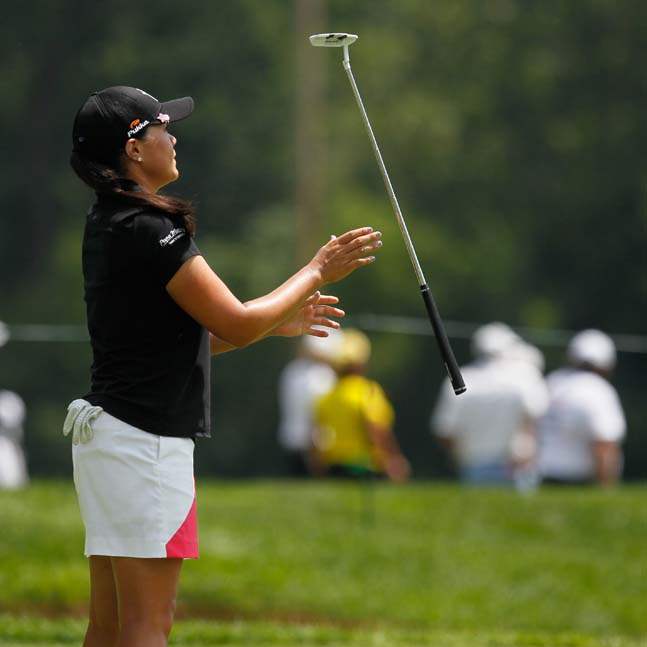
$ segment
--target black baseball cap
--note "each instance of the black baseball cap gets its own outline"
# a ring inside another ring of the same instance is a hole
[[[73,150],[94,159],[101,161],[110,161],[121,150],[129,138],[141,136],[147,127],[152,124],[176,122],[187,117],[194,111],[194,100],[190,97],[184,97],[165,102],[161,102],[150,94],[140,89],[127,86],[113,86],[91,94],[76,115],[73,128]]]

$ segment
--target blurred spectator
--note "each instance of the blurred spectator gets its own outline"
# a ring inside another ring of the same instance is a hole
[[[301,338],[298,357],[291,361],[283,370],[279,379],[279,402],[280,416],[278,436],[280,444],[286,453],[289,474],[293,476],[307,476],[310,471],[308,462],[313,424],[312,414],[314,403],[318,398],[329,391],[336,381],[336,374],[329,364],[333,347],[338,340],[335,332],[330,331],[329,337],[321,338],[307,335]]]
[[[23,487],[28,484],[28,477],[25,459],[21,445],[23,437],[23,427],[25,416],[25,406],[23,400],[16,394],[10,391],[0,389],[0,489],[13,489]],[[9,336],[6,326],[0,321],[0,348],[5,344]]]
[[[315,407],[315,429],[313,439],[313,461],[322,475],[341,477],[385,476],[393,481],[402,482],[409,478],[410,468],[400,449],[392,430],[394,419],[393,408],[379,384],[368,379],[364,375],[371,352],[370,340],[358,330],[348,329],[343,331],[334,358],[334,365],[339,379],[332,390],[318,401]]]
[[[537,420],[546,410],[548,403],[547,389],[542,375],[543,357],[539,350],[527,344],[504,323],[492,323],[478,329],[472,337],[472,352],[476,361],[462,369],[467,388],[466,394],[455,396],[448,381],[445,381],[431,419],[431,427],[457,463],[461,480],[474,484],[517,484],[520,489],[531,489],[536,481],[535,459],[536,455],[535,425]]]
[[[625,418],[617,392],[607,380],[616,364],[616,351],[613,341],[605,334],[596,330],[586,330],[576,335],[571,341],[567,350],[568,367],[561,368],[548,376],[550,406],[539,425],[539,467],[542,480],[547,483],[580,484],[597,482],[606,485],[616,482],[620,476],[622,467],[621,443],[625,435],[626,427]]]

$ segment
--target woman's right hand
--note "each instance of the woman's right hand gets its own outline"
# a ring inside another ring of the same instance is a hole
[[[310,264],[321,276],[322,284],[337,282],[349,275],[355,270],[371,263],[375,260],[374,253],[382,246],[381,231],[374,232],[370,226],[349,231],[338,237],[332,236],[330,241],[319,250]]]

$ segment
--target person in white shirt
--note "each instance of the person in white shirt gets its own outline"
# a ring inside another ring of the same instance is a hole
[[[26,463],[21,443],[23,438],[23,428],[25,416],[25,406],[23,401],[17,394],[7,390],[0,389],[0,489],[14,489],[23,487],[28,484],[28,475]],[[7,327],[0,321],[0,348],[9,338]]]
[[[569,344],[567,351],[568,366],[551,373],[548,378],[551,405],[539,425],[539,468],[543,483],[573,484],[598,483],[606,486],[615,483],[621,475],[622,463],[621,443],[626,434],[626,421],[618,395],[608,379],[616,363],[616,351],[613,341],[605,334],[597,330],[585,330],[574,337]]]
[[[278,389],[280,417],[278,432],[279,442],[286,455],[289,474],[297,477],[310,475],[309,455],[312,442],[313,418],[313,408],[316,401],[331,390],[337,380],[337,375],[329,363],[339,340],[331,329],[327,338],[308,336],[302,338],[298,356],[285,367],[280,375]]]
[[[476,360],[461,370],[468,388],[466,393],[458,397],[454,395],[448,382],[443,385],[439,399],[431,419],[431,425],[435,433],[452,454],[464,482],[475,484],[514,484],[518,476],[523,475],[523,483],[527,480],[528,470],[534,463],[535,453],[534,430],[536,420],[545,412],[548,402],[548,395],[540,368],[543,364],[541,353],[526,343],[507,326],[501,323],[492,323],[478,329],[472,337],[472,351]]]

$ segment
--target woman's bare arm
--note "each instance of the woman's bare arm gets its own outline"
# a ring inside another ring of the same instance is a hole
[[[238,347],[228,343],[219,338],[211,333],[209,333],[210,345],[210,354],[213,356],[217,355],[237,349]]]
[[[305,304],[308,298],[322,285],[340,280],[355,270],[373,261],[374,257],[368,255],[381,246],[381,234],[368,228],[352,230],[331,240],[319,250],[311,262],[269,294],[245,303],[240,302],[226,285],[210,268],[203,257],[195,256],[186,261],[165,287],[177,304],[218,339],[234,347],[245,346],[265,336],[278,326],[293,317]],[[223,353],[226,347],[216,343],[216,350]]]
[[[275,328],[264,337],[275,336],[291,337],[305,335],[324,337],[329,336],[325,328],[338,329],[341,325],[332,318],[341,318],[345,316],[345,311],[333,306],[339,302],[337,297],[330,295],[321,295],[317,292],[307,300],[305,305],[298,311],[294,317]],[[210,343],[211,355],[218,355],[238,348],[210,333]],[[313,326],[319,326],[324,328],[315,328]]]

